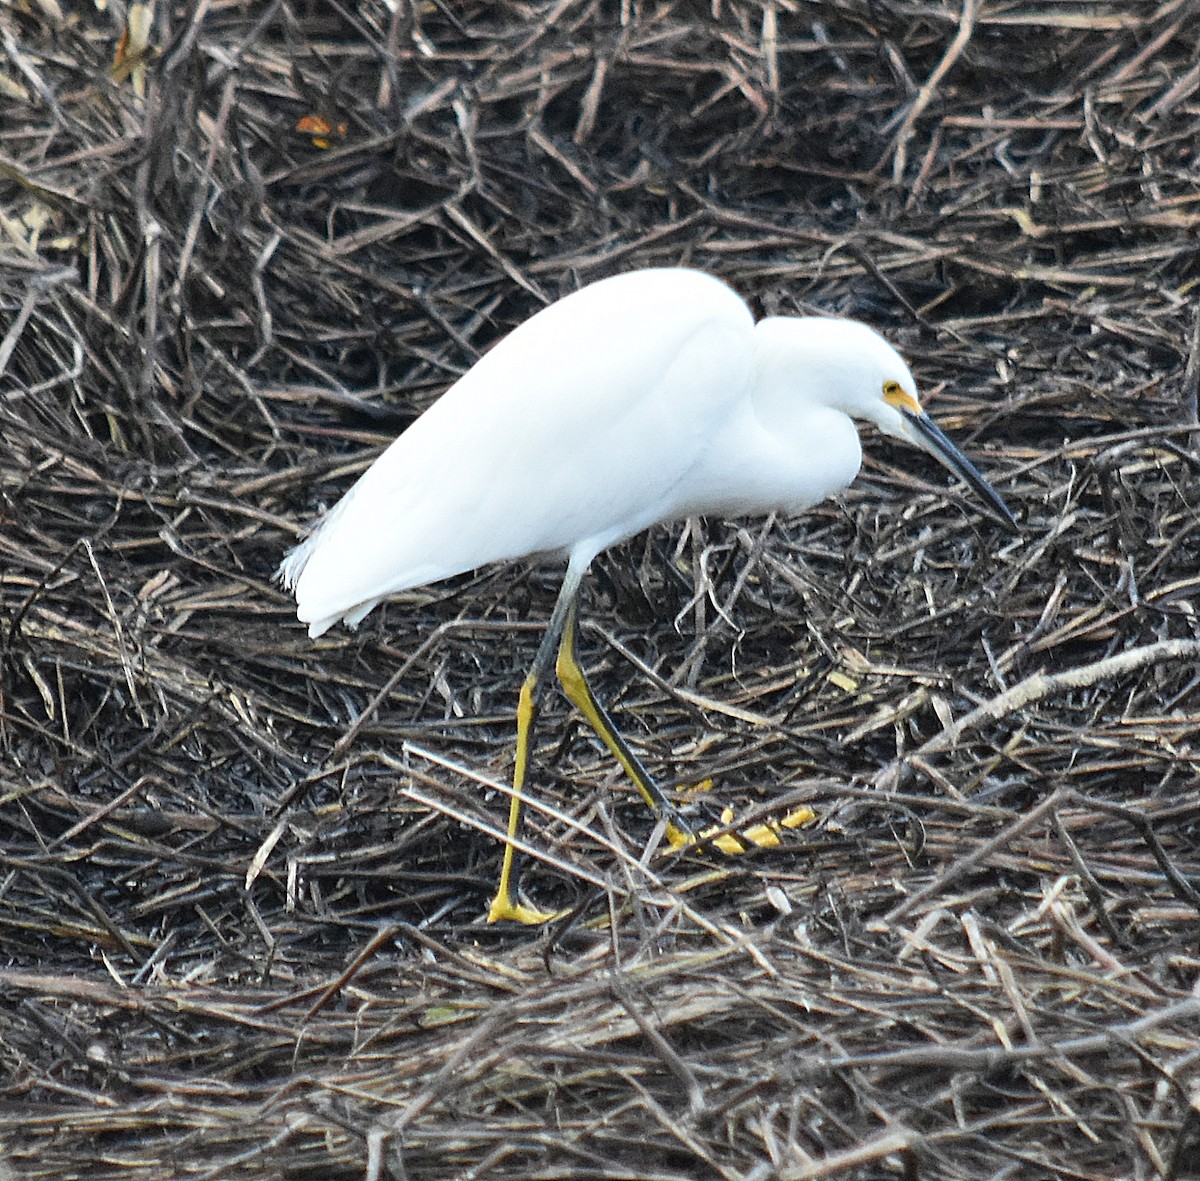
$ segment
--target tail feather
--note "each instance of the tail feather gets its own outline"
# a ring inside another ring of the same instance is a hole
[[[315,530],[310,536],[300,543],[288,550],[276,571],[274,577],[286,591],[294,591],[306,565],[312,554],[317,533]]]

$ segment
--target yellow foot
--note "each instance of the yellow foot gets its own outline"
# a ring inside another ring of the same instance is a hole
[[[702,832],[696,838],[670,825],[667,829],[667,839],[672,848],[678,850],[700,843],[707,843],[725,855],[734,856],[747,852],[747,844],[763,848],[779,846],[782,830],[800,827],[815,820],[816,816],[812,809],[802,806],[778,819],[771,819],[764,823],[755,824],[738,835],[724,830],[732,824],[734,819],[733,809],[727,807],[722,810],[721,823]]]
[[[691,847],[705,842],[726,855],[735,855],[745,852],[745,846],[733,834],[721,831],[733,822],[733,809],[725,808],[722,812],[720,825],[711,826],[697,835],[683,831],[674,825],[668,824],[666,832],[666,839],[671,848],[677,851]],[[718,836],[711,837],[715,833],[722,833]],[[765,828],[765,826],[756,826],[756,828]]]
[[[806,806],[801,806],[779,818],[770,818],[764,823],[756,824],[745,830],[744,835],[747,840],[760,847],[773,847],[779,845],[782,830],[798,828],[811,823],[817,819],[816,813]]]
[[[694,834],[684,831],[669,822],[666,829],[666,839],[672,849],[679,850],[695,845],[698,839]]]
[[[532,926],[540,925],[558,918],[566,912],[544,912],[515,901],[506,894],[497,894],[490,905],[487,920],[488,924],[503,921],[512,921]]]

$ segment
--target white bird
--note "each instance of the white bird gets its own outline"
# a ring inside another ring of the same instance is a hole
[[[514,855],[539,690],[558,645],[556,671],[565,691],[620,762],[647,803],[669,820],[668,835],[679,844],[696,836],[641,764],[592,694],[574,651],[577,590],[597,553],[653,524],[694,516],[799,513],[847,487],[860,470],[862,454],[856,422],[864,421],[935,456],[970,485],[1009,528],[1016,522],[1003,500],[921,409],[910,369],[889,343],[862,322],[822,317],[767,317],[756,324],[746,303],[718,278],[690,269],[646,269],[596,282],[537,312],[487,353],[385,451],[281,564],[279,578],[296,595],[299,618],[316,638],[339,620],[354,627],[387,596],[491,563],[541,553],[562,555],[568,563],[559,597],[520,696],[513,792],[499,886],[488,917],[535,923],[552,916],[518,901]]]

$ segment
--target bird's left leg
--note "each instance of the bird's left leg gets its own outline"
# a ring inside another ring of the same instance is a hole
[[[567,696],[576,705],[622,767],[649,807],[667,820],[667,840],[676,850],[704,841],[725,855],[736,855],[746,852],[747,846],[772,847],[780,843],[781,829],[796,827],[814,820],[815,814],[806,807],[795,810],[779,820],[756,824],[736,835],[724,830],[733,819],[732,810],[726,809],[722,816],[722,823],[699,832],[687,821],[658,785],[616,727],[608,713],[595,698],[575,651],[577,601],[573,598],[565,617],[555,670]]]
[[[646,803],[656,814],[667,819],[667,840],[676,848],[696,843],[696,832],[658,785],[616,727],[611,718],[595,697],[575,653],[577,601],[573,599],[566,612],[556,664],[556,673],[566,695],[579,710],[622,767]]]

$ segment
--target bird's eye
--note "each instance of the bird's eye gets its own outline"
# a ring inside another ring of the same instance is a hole
[[[899,383],[893,380],[884,381],[882,392],[883,400],[889,405],[896,409],[905,411],[909,413],[919,413],[919,406],[913,396],[907,393]]]

